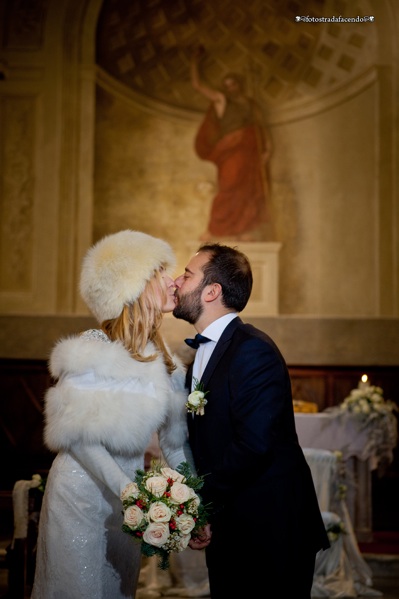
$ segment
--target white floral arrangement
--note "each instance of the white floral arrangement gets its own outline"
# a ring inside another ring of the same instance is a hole
[[[150,471],[138,470],[134,482],[130,483],[124,490],[121,495],[124,511],[124,521],[121,529],[141,544],[141,553],[148,557],[155,555],[159,557],[159,567],[164,570],[169,567],[169,553],[174,552],[180,552],[186,549],[190,540],[207,521],[207,511],[197,491],[203,486],[203,478],[193,475],[188,462],[183,462],[174,470],[159,463],[153,462]]]
[[[329,523],[326,527],[326,531],[328,538],[330,542],[331,543],[335,542],[339,537],[342,534],[347,534],[347,532],[344,524],[341,520],[338,522],[333,522]]]
[[[348,412],[353,414],[364,420],[384,416],[398,410],[398,406],[393,401],[384,399],[382,387],[370,385],[365,382],[360,382],[358,388],[352,389],[349,395],[343,401],[339,407],[342,412]]]
[[[336,489],[337,497],[341,500],[346,498],[348,488],[346,482],[346,477],[347,473],[345,464],[343,460],[343,455],[342,451],[337,450],[333,451],[333,452],[336,457],[337,471],[336,485]]]
[[[188,412],[194,415],[204,415],[204,407],[208,402],[205,397],[208,392],[204,390],[204,385],[195,378],[194,379],[194,390],[189,394],[188,399],[185,405]]]
[[[321,514],[327,535],[331,545],[337,541],[344,534],[348,534],[348,532],[344,523],[344,522],[338,514],[334,512],[327,511],[325,512],[321,512]]]
[[[32,488],[36,488],[40,491],[44,493],[45,488],[47,480],[47,478],[45,479],[39,474],[33,474],[32,477]]]

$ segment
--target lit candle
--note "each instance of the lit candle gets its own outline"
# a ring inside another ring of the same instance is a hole
[[[358,384],[358,388],[363,390],[367,388],[369,385],[368,380],[368,376],[365,374],[363,374]]]

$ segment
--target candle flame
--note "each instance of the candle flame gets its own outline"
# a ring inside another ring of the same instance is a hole
[[[364,373],[361,377],[361,381],[364,383],[366,383],[368,380],[368,376],[365,374]]]

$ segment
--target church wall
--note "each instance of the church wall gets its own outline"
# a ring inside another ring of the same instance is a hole
[[[215,178],[215,169],[211,163],[203,163],[195,156],[193,148],[195,130],[200,118],[188,119],[186,115],[171,116],[161,111],[150,111],[126,98],[121,98],[111,91],[98,87],[97,92],[96,117],[94,195],[94,238],[98,239],[104,234],[126,228],[137,229],[167,239],[178,253],[185,241],[197,240],[206,226],[211,197],[209,190]],[[182,261],[188,257],[181,255]]]
[[[274,128],[275,152],[272,164],[273,211],[276,221],[277,237],[282,244],[280,256],[280,313],[284,314],[357,317],[379,315],[378,260],[378,229],[377,206],[379,200],[377,196],[378,169],[376,164],[378,137],[375,119],[376,95],[375,85],[325,111],[287,123],[278,123]],[[370,281],[376,281],[375,285],[370,286]]]
[[[104,81],[94,63],[96,19],[101,6],[101,0],[43,2],[43,13],[29,30],[36,34],[34,47],[24,47],[24,36],[3,39],[1,62],[1,160],[0,289],[0,315],[6,324],[0,337],[0,356],[45,358],[55,338],[65,330],[75,331],[76,319],[89,315],[78,294],[78,280],[81,258],[93,239],[122,227],[131,226],[168,239],[176,249],[180,270],[205,224],[215,181],[215,168],[194,156],[193,139],[203,114],[165,110],[165,106],[146,105]],[[270,124],[275,147],[272,159],[272,189],[278,241],[282,243],[280,258],[279,317],[262,319],[261,326],[276,332],[290,363],[371,363],[398,363],[396,342],[378,322],[398,322],[398,205],[395,185],[396,161],[396,56],[386,41],[381,62],[367,84],[341,91],[338,100],[304,109],[270,113]],[[357,353],[350,351],[343,329],[356,334]],[[174,345],[182,331],[180,323],[167,329]],[[316,340],[304,348],[304,338]],[[14,48],[6,46],[12,38]]]
[[[283,244],[280,255],[280,285],[279,314],[356,317],[375,316],[379,313],[379,285],[370,288],[370,280],[378,280],[376,157],[375,86],[371,86],[356,96],[324,111],[291,121],[271,125],[274,149],[271,166],[273,217],[276,224],[276,239]],[[197,157],[194,151],[194,139],[200,117],[188,118],[184,113],[171,116],[160,111],[156,113],[117,95],[115,91],[99,87],[97,93],[94,194],[94,238],[125,227],[135,228],[166,238],[178,253],[180,271],[187,260],[186,242],[198,240],[206,225],[212,194],[217,185],[215,167]]]
[[[345,367],[392,366],[399,366],[399,320],[390,318],[358,318],[320,318],[295,316],[261,317],[247,317],[244,312],[242,318],[268,333],[278,345],[289,365],[308,366],[341,366]],[[0,359],[47,360],[52,348],[59,338],[78,333],[83,330],[96,326],[95,318],[88,316],[73,317],[65,315],[40,317],[36,316],[0,315]],[[185,337],[192,336],[194,330],[191,325],[168,314],[164,319],[162,330],[171,349],[184,356],[190,351],[183,341]]]

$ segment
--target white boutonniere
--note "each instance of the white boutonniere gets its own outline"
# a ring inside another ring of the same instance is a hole
[[[203,383],[194,378],[194,390],[189,394],[188,399],[185,405],[188,412],[198,415],[204,415],[204,406],[208,403],[205,395],[209,392],[204,390]]]

